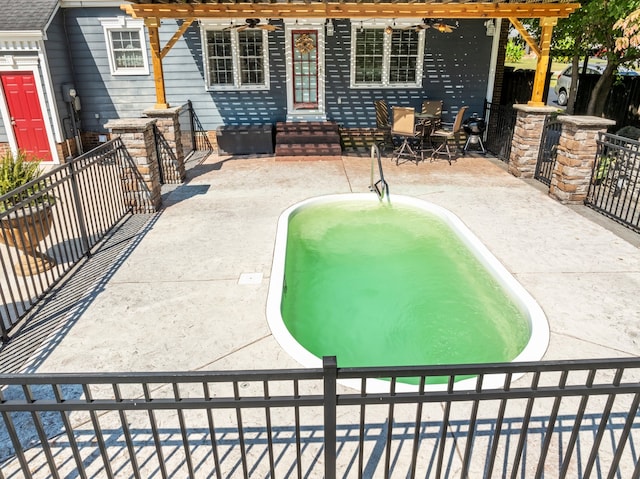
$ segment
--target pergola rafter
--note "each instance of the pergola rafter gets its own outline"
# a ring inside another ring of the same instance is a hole
[[[418,2],[331,2],[294,0],[269,2],[251,1],[226,2],[203,0],[131,0],[132,4],[121,5],[121,9],[134,18],[144,19],[149,32],[156,89],[156,109],[168,108],[165,91],[162,59],[178,39],[195,19],[268,18],[274,19],[295,18],[344,18],[359,19],[382,18],[494,19],[501,18],[509,19],[532,47],[538,58],[532,96],[529,104],[539,106],[544,104],[542,100],[547,69],[549,64],[551,35],[558,18],[565,18],[580,7],[579,3],[544,1],[513,2],[497,0],[493,2],[460,1],[422,3]],[[162,19],[180,19],[185,21],[163,49],[160,44],[158,30]],[[543,29],[539,45],[527,34],[519,20],[521,18],[538,18]]]

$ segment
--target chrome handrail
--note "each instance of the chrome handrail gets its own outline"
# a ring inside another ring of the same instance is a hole
[[[389,201],[389,188],[388,184],[384,178],[383,170],[381,162],[381,156],[379,148],[375,143],[371,147],[371,177],[369,189],[376,192],[380,200],[382,200],[386,193],[387,201]],[[380,179],[374,183],[374,163],[377,157],[378,168]]]

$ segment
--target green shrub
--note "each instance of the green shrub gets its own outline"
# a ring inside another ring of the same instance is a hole
[[[506,46],[506,57],[505,59],[507,63],[516,63],[520,62],[524,54],[524,48],[520,45],[516,43],[512,40],[509,40]]]
[[[41,174],[40,165],[40,160],[34,159],[32,160],[28,159],[25,153],[21,151],[14,155],[11,151],[7,151],[0,160],[0,196],[6,195],[35,179]],[[10,208],[21,201],[37,193],[44,186],[37,183],[23,192],[5,198],[0,204],[0,212]],[[33,203],[38,203],[51,202],[53,198],[48,195],[40,195],[34,199]]]

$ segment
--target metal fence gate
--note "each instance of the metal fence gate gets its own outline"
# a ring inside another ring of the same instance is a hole
[[[510,152],[517,114],[511,105],[499,105],[494,103],[486,102],[485,107],[484,117],[487,124],[485,146],[487,150],[493,154],[499,159],[505,162],[509,161]]]
[[[626,226],[640,233],[640,210],[639,206],[640,186],[639,181],[640,159],[640,142],[607,133],[600,133],[597,142],[597,151],[590,184],[585,205]]]
[[[547,116],[544,125],[541,140],[534,178],[550,187],[552,176],[556,161],[557,148],[560,139],[562,128],[562,123],[552,116]]]

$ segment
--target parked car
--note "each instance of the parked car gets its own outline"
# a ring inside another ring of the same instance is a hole
[[[568,100],[571,81],[572,70],[572,66],[568,66],[557,75],[556,83],[554,89],[557,95],[557,103],[562,106],[566,105]],[[589,65],[588,64],[586,74],[600,75],[604,72],[605,65]],[[618,67],[618,72],[621,75],[636,76],[640,74],[633,70],[622,67]],[[580,73],[582,73],[582,67],[580,67]]]

